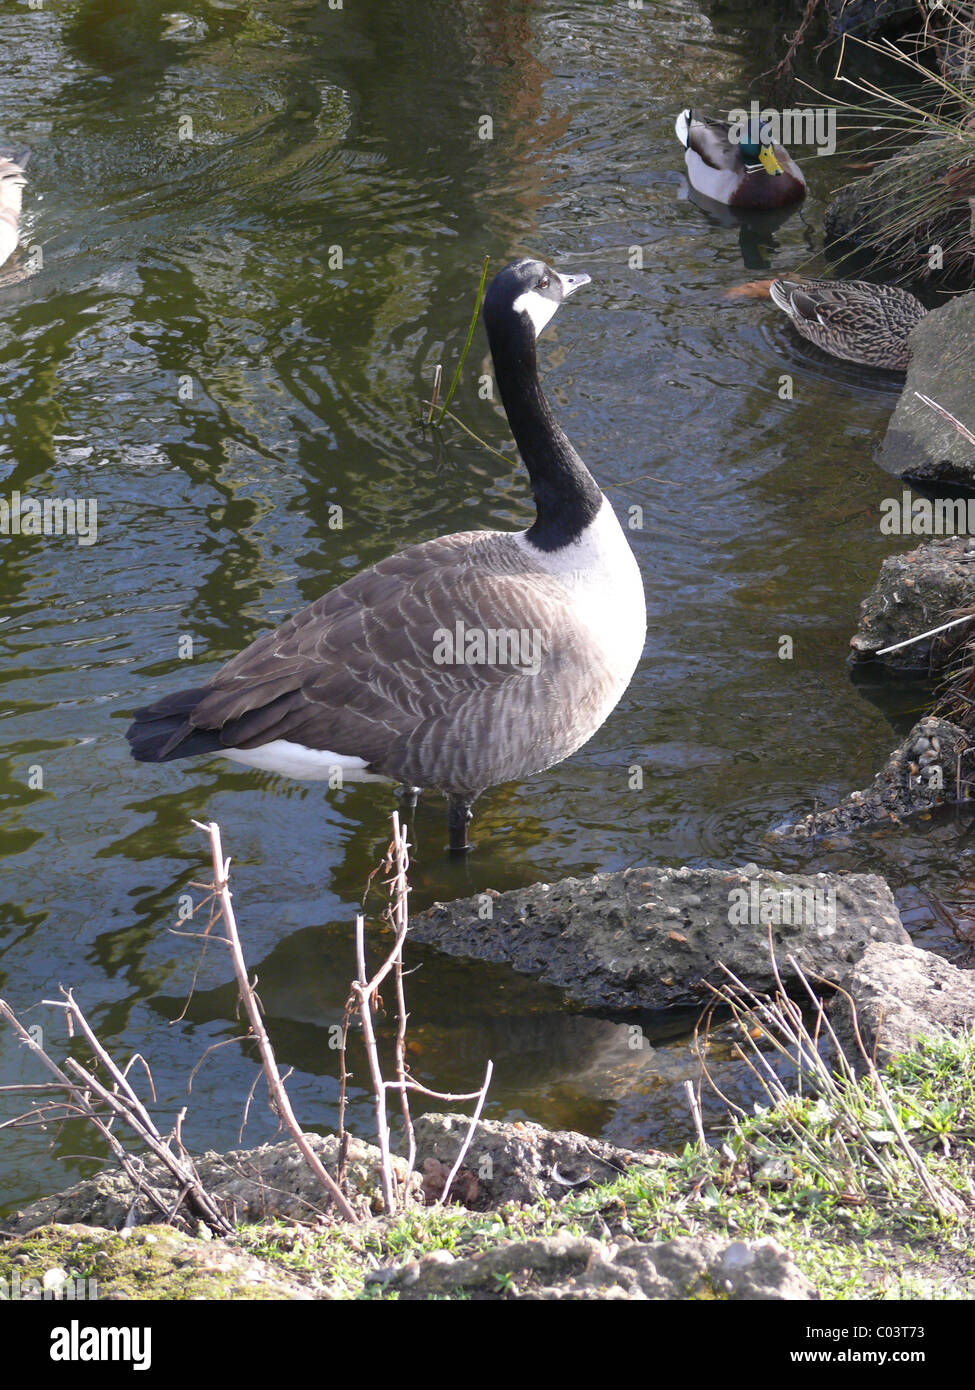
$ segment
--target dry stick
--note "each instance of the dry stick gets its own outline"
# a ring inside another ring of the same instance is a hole
[[[747,1030],[743,1030],[756,1057],[774,1078],[772,1085],[754,1063],[738,1046],[735,1050],[737,1055],[748,1067],[774,1103],[781,1106],[790,1099],[784,1087],[768,1066],[756,1042]],[[744,992],[742,996],[723,985],[720,989],[708,985],[723,1003],[730,1007],[739,1027],[743,1029],[742,1018],[739,1008],[739,998],[748,995],[752,1001],[751,1010],[753,1016],[758,1013],[759,997],[739,983],[738,988]],[[770,1029],[777,1026],[787,1035],[788,1029],[784,1019],[776,1021],[773,1010],[766,1010],[768,1015],[761,1024],[764,1035],[780,1053],[791,1061],[791,1053],[781,1045],[778,1039]],[[785,1110],[783,1116],[784,1126],[797,1143],[804,1146],[805,1136]],[[852,1160],[844,1140],[840,1138],[840,1149],[845,1160],[848,1175],[854,1172]],[[829,1177],[812,1153],[807,1153],[807,1162],[828,1182]]]
[[[106,1134],[110,1133],[115,1118],[121,1118],[171,1172],[177,1184],[191,1195],[196,1214],[209,1225],[225,1233],[231,1227],[203,1187],[192,1163],[184,1153],[175,1156],[126,1078],[128,1069],[136,1058],[131,1059],[123,1073],[99,1041],[70,991],[62,988],[64,1001],[44,1000],[45,1005],[65,1010],[71,1035],[78,1028],[113,1081],[112,1091],[105,1087],[74,1058],[67,1058],[64,1065],[85,1083],[84,1100],[91,1093],[96,1094],[113,1114],[107,1122],[100,1116],[99,1129]]]
[[[915,644],[965,622],[972,622],[975,614],[967,614],[913,637],[874,652],[876,656],[881,656],[908,646]]]
[[[403,1081],[399,1080],[382,1082],[386,1090],[399,1090],[404,1087],[408,1090],[414,1091],[440,1100],[452,1102],[475,1100],[479,1098],[482,1093],[482,1089],[468,1093],[448,1093],[430,1089],[410,1077]]]
[[[843,1095],[819,1054],[808,1049],[804,1039],[809,1036],[797,1005],[790,999],[786,1007],[777,965],[773,958],[773,967],[780,990],[779,999],[768,1009],[755,1010],[765,1015],[766,1030],[769,1016],[797,1048],[797,1056],[804,1058],[804,1066],[829,1094],[856,1133],[859,1141],[878,1171],[893,1179],[888,1161],[869,1140],[860,1122],[850,1112]],[[956,1194],[927,1173],[920,1158],[903,1129],[874,1063],[863,1045],[852,1001],[845,991],[839,990],[850,1004],[856,1043],[865,1061],[873,1088],[901,1149],[928,1197],[943,1216],[959,1217],[965,1208]],[[799,964],[790,956],[789,961],[817,1010],[833,1042],[847,1079],[853,1074],[829,1021],[823,1013],[821,1002]],[[849,1182],[855,1181],[855,1167],[844,1138],[839,1135],[839,1146],[846,1161]],[[736,985],[744,989],[744,995],[759,1003],[758,997],[736,980]],[[770,1036],[769,1040],[783,1051],[776,1039]],[[734,1006],[733,997],[725,993],[726,999]]]
[[[230,952],[240,996],[249,1017],[252,1031],[260,1052],[272,1107],[289,1130],[304,1158],[330,1196],[340,1214],[348,1221],[357,1223],[359,1219],[338,1186],[325,1169],[297,1121],[278,1072],[277,1064],[246,967],[231,901],[228,879],[230,860],[223,857],[219,824],[212,822],[203,824],[194,820],[192,824],[209,836],[214,874],[213,888],[227,936],[224,940]]]
[[[65,1060],[65,1068],[81,1078],[88,1089],[100,1097],[113,1113],[132,1127],[160,1161],[171,1171],[177,1183],[192,1199],[195,1214],[211,1226],[227,1234],[232,1227],[203,1186],[192,1161],[183,1149],[178,1155],[173,1153],[169,1142],[162,1135],[123,1071],[117,1065],[96,1036],[71,991],[62,987],[63,1001],[43,1000],[44,1005],[64,1010],[73,1026],[78,1028],[113,1083],[111,1091],[71,1056]]]
[[[683,1082],[685,1093],[694,1123],[699,1146],[703,1151],[707,1147],[699,1101],[695,1093],[693,1083],[688,1079]]]
[[[139,1170],[138,1162],[128,1153],[88,1099],[82,1089],[66,1075],[22,1026],[7,1003],[0,999],[0,1018],[5,1019],[37,1059],[58,1079],[58,1083],[74,1098],[74,1106],[102,1135],[120,1166],[129,1178],[136,1192],[143,1192],[162,1214],[166,1214],[169,1204]]]
[[[85,1038],[97,1059],[102,1065],[114,1083],[116,1090],[120,1091],[126,1103],[132,1110],[146,1131],[161,1141],[161,1137],[151,1117],[124,1073],[118,1067],[98,1039],[74,998],[72,990],[62,988],[63,1001],[41,1000],[45,1006],[64,1010],[70,1017],[71,1024],[76,1026]],[[70,1058],[65,1061],[65,1067],[75,1060]]]
[[[382,965],[367,979],[364,915],[355,916],[357,970],[344,1016],[340,1056],[342,1079],[340,1089],[340,1137],[344,1140],[346,1045],[353,1007],[359,1010],[373,1093],[380,1155],[383,1196],[388,1214],[395,1212],[396,1182],[391,1154],[386,1091],[398,1091],[409,1148],[403,1190],[407,1197],[415,1162],[416,1146],[407,1093],[412,1090],[442,1101],[473,1100],[477,1102],[466,1136],[440,1199],[444,1201],[468,1149],[483,1108],[493,1071],[493,1062],[487,1062],[485,1080],[479,1092],[457,1095],[431,1090],[410,1077],[406,1060],[406,1029],[408,1018],[403,981],[403,952],[409,924],[408,897],[409,847],[405,827],[401,826],[398,812],[391,813],[392,838],[383,863],[370,873],[366,891],[377,873],[386,870],[391,876],[384,881],[390,897],[384,914],[393,931],[395,940]],[[382,983],[393,971],[397,996],[396,1081],[385,1081],[382,1075],[371,1005]]]
[[[405,830],[401,827],[398,811],[391,815],[393,838],[382,866],[393,871],[393,877],[386,882],[391,891],[391,901],[385,913],[394,930],[394,943],[384,962],[371,979],[367,979],[364,934],[364,918],[360,913],[356,918],[356,944],[358,976],[351,984],[352,995],[358,1006],[372,1085],[381,1158],[381,1177],[385,1204],[389,1215],[395,1210],[396,1185],[391,1156],[385,1093],[387,1089],[399,1089],[403,1117],[409,1143],[408,1166],[404,1181],[404,1193],[408,1189],[415,1162],[415,1137],[406,1093],[408,1085],[405,1057],[405,1031],[407,1015],[402,980],[402,953],[408,927],[408,846]],[[370,1003],[390,971],[395,971],[398,1008],[396,1051],[397,1082],[387,1084],[382,1077]],[[340,1063],[345,1074],[344,1058],[349,1019],[349,1009],[347,1004]],[[369,875],[371,881],[378,869]],[[344,1123],[344,1095],[342,1119]]]
[[[975,434],[958,420],[953,414],[925,394],[915,390],[914,394],[923,403],[946,419],[967,442],[975,446]]]
[[[397,1000],[396,1074],[400,1092],[401,1111],[408,1141],[407,1170],[402,1187],[407,1194],[416,1159],[416,1142],[407,1093],[408,1073],[406,1058],[406,1031],[408,1019],[404,990],[402,948],[408,928],[408,903],[409,885],[407,875],[409,864],[409,847],[405,830],[400,824],[398,812],[392,812],[393,839],[391,849],[394,862],[388,915],[400,947],[396,957],[395,980]]]
[[[775,87],[783,77],[791,74],[792,68],[792,61],[796,52],[804,40],[806,32],[819,4],[819,0],[808,0],[799,26],[791,38],[785,55],[776,65],[762,73],[760,77],[770,76],[770,85]]]
[[[446,1182],[440,1201],[441,1205],[445,1204],[452,1184],[458,1172],[470,1145],[485,1102],[493,1071],[493,1061],[489,1060],[486,1067],[485,1077],[474,1112],[468,1130]]]
[[[712,1089],[729,1110],[743,1117],[748,1113],[744,1108],[733,1101],[720,1089],[707,1064],[705,1052],[710,1043],[711,1027],[711,1021],[716,1005],[712,1003],[702,1015],[705,1019],[705,1029],[704,1046],[701,1045],[700,1034],[701,1021],[700,1017],[695,1025],[694,1038],[695,1050],[703,1075]],[[713,986],[709,986],[714,994],[718,993]]]
[[[393,836],[384,860],[368,876],[366,894],[376,874],[382,869],[396,869],[393,879],[387,881],[387,887],[394,889],[395,896],[387,907],[385,915],[394,929],[394,946],[372,980],[366,980],[364,916],[356,915],[356,938],[358,978],[352,982],[344,1016],[340,1060],[343,1074],[340,1091],[340,1140],[343,1157],[348,1144],[344,1128],[346,1065],[346,1048],[352,1008],[358,1005],[374,1095],[384,1200],[389,1215],[395,1210],[396,1184],[391,1157],[385,1091],[390,1088],[399,1089],[404,1120],[410,1143],[409,1164],[402,1189],[407,1193],[415,1159],[415,1139],[406,1092],[405,1037],[406,1008],[402,984],[402,951],[408,924],[406,896],[409,890],[404,874],[409,855],[405,834],[401,829],[398,812],[394,811],[391,816]],[[391,968],[396,972],[398,1019],[396,1054],[398,1082],[389,1084],[383,1080],[372,1019],[370,1002]]]
[[[0,1123],[0,1130],[7,1128],[29,1128],[35,1126],[43,1129],[71,1116],[84,1116],[88,1113],[64,1096],[65,1086],[61,1083],[53,1081],[31,1085],[7,1084],[0,1087],[0,1093],[40,1092],[50,1094],[52,1099],[33,1104],[29,1110]]]
[[[902,1126],[885,1085],[874,1062],[863,1050],[869,1077],[885,1115],[916,1177],[934,1205],[944,1216],[961,1217],[965,1212],[965,1205],[958,1196],[929,1173]],[[790,961],[804,987],[811,996],[815,997],[811,985],[795,960],[790,957]]]
[[[385,1089],[381,1072],[369,1001],[375,992],[375,983],[367,979],[364,942],[364,916],[358,913],[355,921],[358,976],[350,985],[358,1001],[366,1052],[373,1087],[378,1139],[381,1158],[381,1181],[387,1214],[392,1215],[395,1209],[395,1195],[390,1151]]]
[[[352,1075],[347,1066],[347,1053],[348,1037],[355,1000],[354,996],[350,993],[345,1003],[339,1049],[339,1065],[340,1069],[339,1084],[338,1127],[339,1152],[338,1156],[337,1171],[339,1181],[344,1185],[346,1174],[346,1165],[349,1137],[345,1127],[345,1118],[347,1102],[347,1084]]]

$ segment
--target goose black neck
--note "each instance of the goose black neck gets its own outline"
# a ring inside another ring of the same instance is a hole
[[[513,332],[487,331],[502,401],[515,441],[529,474],[537,512],[536,521],[527,533],[527,540],[543,551],[555,551],[577,539],[598,513],[603,499],[597,484],[557,422],[543,394],[538,377],[534,334],[526,318],[519,315],[518,328]]]

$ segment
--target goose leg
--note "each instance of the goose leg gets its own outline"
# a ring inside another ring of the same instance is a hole
[[[448,848],[451,853],[468,853],[472,848],[467,837],[467,829],[472,818],[471,805],[459,797],[449,797],[448,802],[448,820],[449,842]]]

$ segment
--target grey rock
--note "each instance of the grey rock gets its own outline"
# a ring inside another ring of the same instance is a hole
[[[745,870],[638,868],[503,893],[492,899],[492,917],[482,919],[480,898],[463,899],[435,906],[412,921],[411,939],[436,945],[451,954],[504,962],[562,988],[577,1003],[616,1009],[651,1008],[696,1004],[709,995],[706,982],[716,984],[724,980],[719,961],[758,991],[775,988],[769,957],[769,916],[773,945],[786,983],[796,978],[786,959],[793,954],[802,968],[827,977],[838,977],[872,940],[908,941],[887,884],[873,875],[783,875],[749,868]]]
[[[634,1164],[652,1164],[655,1156],[639,1154],[574,1132],[549,1131],[531,1122],[511,1123],[481,1120],[477,1125],[463,1164],[478,1176],[478,1197],[472,1205],[477,1209],[494,1208],[506,1202],[533,1203],[543,1199],[559,1200],[569,1191],[614,1180]],[[414,1123],[419,1167],[430,1157],[452,1167],[471,1123],[465,1115],[430,1113],[418,1117]]]
[[[718,1290],[735,1300],[769,1300],[800,1299],[815,1296],[809,1291],[811,1286],[795,1267],[791,1254],[771,1240],[757,1241],[737,1241],[727,1246],[720,1254],[716,1263],[711,1266],[710,1275]]]
[[[890,556],[884,561],[876,585],[861,603],[858,629],[850,643],[855,659],[879,659],[891,670],[925,672],[942,669],[969,628],[962,623],[946,633],[877,658],[877,651],[917,636],[953,619],[959,610],[975,606],[975,537],[937,538],[907,553]]]
[[[884,467],[907,481],[916,481],[975,494],[975,446],[963,437],[951,423],[917,398],[918,391],[937,403],[975,433],[975,396],[973,392],[973,358],[975,354],[975,293],[967,293],[931,312],[913,330],[910,337],[911,359],[905,387],[887,429],[879,457]],[[971,216],[963,204],[964,216]]]
[[[917,9],[911,0],[828,0],[828,10],[831,34],[837,36],[849,34],[862,38],[872,37],[883,34],[897,34],[917,20]]]
[[[975,974],[958,968],[935,954],[910,945],[878,943],[869,946],[843,983],[855,1005],[861,1038],[868,1054],[883,1062],[892,1056],[907,1051],[918,1038],[955,1036],[975,1024]],[[838,994],[830,1005],[831,1021],[849,1059],[855,1063],[859,1057],[848,1002]]]
[[[471,1258],[449,1261],[426,1256],[382,1275],[388,1287],[398,1289],[400,1299],[448,1298],[463,1295],[477,1299],[533,1301],[652,1300],[724,1299],[733,1300],[806,1300],[818,1298],[814,1286],[798,1270],[789,1253],[771,1241],[728,1242],[712,1237],[617,1245],[582,1236],[561,1235],[502,1245]]]
[[[236,1221],[260,1222],[276,1218],[308,1220],[331,1211],[328,1198],[295,1144],[289,1142],[221,1154],[208,1152],[195,1161],[203,1185],[225,1213]],[[19,1233],[47,1223],[86,1224],[114,1230],[133,1225],[160,1224],[164,1218],[145,1196],[135,1197],[127,1176],[118,1170],[105,1172],[54,1195],[32,1203],[4,1219],[4,1228]],[[349,1143],[347,1188],[350,1202],[364,1214],[369,1214],[380,1199],[379,1148],[353,1139]],[[170,1174],[154,1157],[145,1156],[143,1165],[146,1178],[176,1206],[176,1193]],[[338,1138],[309,1135],[307,1139],[328,1171],[335,1176],[338,1156]],[[420,1178],[414,1174],[413,1191],[419,1196]]]
[[[975,777],[975,753],[965,732],[951,722],[933,717],[921,719],[893,752],[869,788],[853,792],[835,807],[809,815],[791,825],[780,828],[778,833],[803,838],[849,832],[870,826],[894,823],[906,817],[958,799],[957,783],[960,770],[962,799],[967,799],[969,789],[965,782]]]

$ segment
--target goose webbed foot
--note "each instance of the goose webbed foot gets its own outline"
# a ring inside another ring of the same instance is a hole
[[[467,830],[472,817],[471,804],[460,798],[450,797],[448,801],[448,821],[449,841],[448,848],[450,853],[459,854],[468,853],[473,847],[469,842],[467,836]]]

